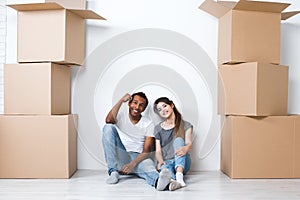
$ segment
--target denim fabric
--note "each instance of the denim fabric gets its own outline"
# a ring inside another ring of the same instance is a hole
[[[140,154],[135,152],[127,152],[120,138],[117,130],[114,124],[106,124],[103,129],[102,142],[104,150],[105,157],[107,164],[108,170],[108,174],[114,171],[121,171],[122,166],[130,162],[136,158]],[[139,177],[145,179],[149,185],[155,186],[155,184],[159,176],[159,174],[156,169],[153,160],[148,158],[139,163],[134,169],[133,173]]]
[[[176,179],[176,170],[179,166],[183,168],[184,169],[183,174],[186,174],[189,170],[191,166],[191,161],[189,153],[188,153],[185,155],[180,157],[175,155],[175,157],[176,158],[163,161],[167,164],[162,165],[161,170],[165,168],[169,169],[172,173],[172,177],[175,181]],[[174,150],[178,149],[180,147],[185,146],[185,143],[183,139],[179,137],[178,137],[174,140],[173,144]]]

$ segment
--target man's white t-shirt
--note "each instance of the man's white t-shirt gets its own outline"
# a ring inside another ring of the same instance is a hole
[[[119,112],[117,116],[117,121],[116,126],[119,133],[120,138],[122,142],[125,147],[127,152],[136,152],[141,153],[143,149],[145,138],[146,137],[154,137],[154,125],[150,119],[144,116],[142,116],[140,120],[137,124],[133,124],[130,119],[129,117],[129,113],[127,112]]]

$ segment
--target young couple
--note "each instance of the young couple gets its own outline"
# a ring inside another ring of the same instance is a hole
[[[103,129],[102,141],[104,150],[105,157],[107,164],[109,178],[105,181],[109,184],[117,184],[121,175],[133,174],[146,180],[148,184],[154,187],[159,191],[168,190],[172,191],[185,186],[183,175],[190,169],[191,161],[190,156],[188,152],[192,149],[192,126],[189,122],[184,121],[180,113],[173,102],[166,97],[157,98],[153,106],[154,111],[164,120],[155,126],[151,120],[142,115],[148,104],[148,100],[146,96],[143,92],[138,92],[131,95],[126,94],[115,104],[106,117],[106,124]],[[157,162],[156,167],[150,156],[154,149]],[[120,109],[123,104],[128,104],[128,112],[122,112]]]

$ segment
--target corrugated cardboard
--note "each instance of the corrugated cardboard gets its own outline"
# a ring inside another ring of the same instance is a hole
[[[104,18],[89,10],[78,10],[66,9],[58,4],[54,3],[42,3],[40,4],[21,4],[9,5],[10,7],[15,9],[18,11],[17,50],[17,59],[19,63],[30,62],[54,62],[63,64],[80,65],[84,64],[85,54],[85,19],[104,19]]]
[[[279,116],[257,117],[235,116],[226,116],[221,137],[221,170],[231,178],[300,178],[300,129],[300,116]]]
[[[228,115],[240,115],[257,116],[280,115],[287,115],[288,105],[288,66],[276,65],[253,62],[249,63],[244,63],[232,65],[221,65],[219,68],[218,91],[218,113]]]
[[[284,3],[263,2],[255,1],[250,1],[242,0],[238,2],[234,2],[206,0],[199,8],[204,11],[218,18],[219,18],[218,49],[218,64],[231,63],[248,62],[259,61],[257,62],[280,64],[280,31],[281,19],[287,19],[299,13],[299,11],[284,13],[281,12],[291,4]]]
[[[300,136],[299,132],[300,128],[300,120],[299,118],[295,118],[295,127],[294,150],[294,159],[295,163],[293,164],[295,165],[294,168],[294,176],[296,177],[300,177],[300,147],[299,143],[300,145]]]
[[[36,1],[28,0],[21,0],[17,3],[18,5],[20,1],[22,4],[33,3],[56,3],[62,6],[67,9],[86,9],[86,0],[34,0]]]
[[[52,63],[30,63],[26,64],[4,64],[4,114],[45,114],[49,115],[54,114],[70,114],[70,67],[64,65],[60,65]]]
[[[49,116],[43,115],[37,116],[23,115],[0,115],[0,178],[68,178],[72,176],[77,169],[77,115],[55,115]]]

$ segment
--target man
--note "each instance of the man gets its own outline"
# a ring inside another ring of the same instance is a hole
[[[171,175],[170,171],[164,171],[159,174],[156,169],[153,160],[149,158],[149,154],[153,150],[154,144],[154,126],[151,120],[142,115],[142,113],[146,108],[148,104],[148,100],[146,96],[143,92],[138,92],[131,95],[130,94],[126,94],[115,104],[106,117],[106,124],[103,129],[103,134],[102,141],[104,149],[105,158],[108,166],[108,172],[109,176],[106,182],[109,184],[114,184],[118,183],[120,174],[134,174],[141,178],[145,179],[147,183],[153,186],[158,190],[164,190],[171,180]],[[128,112],[121,112],[120,109],[122,105],[128,101]]]

